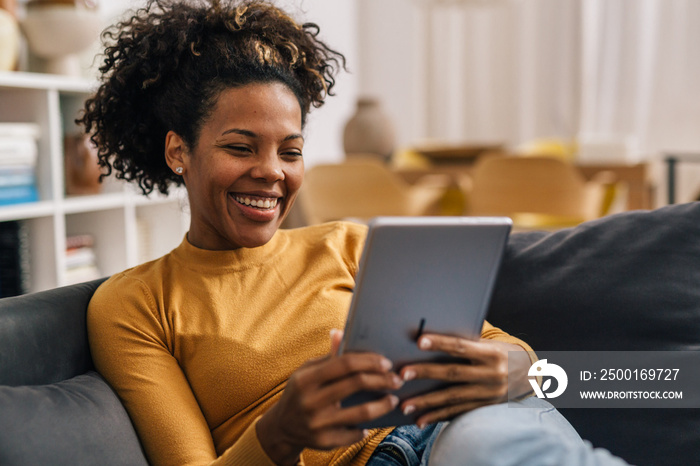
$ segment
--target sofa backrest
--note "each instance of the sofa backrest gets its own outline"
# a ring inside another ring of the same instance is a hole
[[[646,211],[629,212],[582,224],[578,227],[552,233],[532,232],[511,235],[487,318],[491,323],[527,341],[535,351],[698,351],[700,347],[700,202]],[[560,409],[584,438],[638,465],[679,465],[696,464],[700,455],[700,409]]]
[[[0,465],[50,464],[55,465],[143,465],[147,464],[139,442],[128,415],[116,395],[100,375],[94,372],[87,339],[86,322],[87,305],[95,290],[103,280],[91,282],[0,300]]]

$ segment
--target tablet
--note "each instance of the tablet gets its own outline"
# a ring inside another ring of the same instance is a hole
[[[392,360],[395,372],[408,363],[429,360],[450,361],[449,356],[419,350],[416,342],[421,333],[439,333],[473,339],[479,338],[512,223],[507,217],[377,217],[370,222],[368,234],[360,262],[344,335],[339,352],[376,352]],[[407,382],[395,393],[401,400],[442,387],[446,383],[433,380],[415,380]],[[421,412],[406,416],[398,409],[359,427],[363,428],[414,424]],[[343,406],[350,406],[382,397],[385,392],[360,392],[343,401]]]

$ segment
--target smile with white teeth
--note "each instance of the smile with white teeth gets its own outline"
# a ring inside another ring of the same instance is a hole
[[[235,195],[234,198],[238,203],[248,206],[254,207],[263,210],[270,210],[275,208],[278,202],[278,198],[253,198],[246,196]]]

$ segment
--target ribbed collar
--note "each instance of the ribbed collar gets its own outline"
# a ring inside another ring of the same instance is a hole
[[[171,257],[176,261],[187,267],[204,271],[224,268],[230,270],[239,270],[257,267],[268,263],[285,250],[289,243],[289,237],[286,230],[278,230],[269,242],[259,247],[253,248],[241,248],[234,250],[207,250],[196,247],[189,242],[186,234],[180,245],[171,252]]]

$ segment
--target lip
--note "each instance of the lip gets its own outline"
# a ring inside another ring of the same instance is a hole
[[[268,222],[273,221],[279,216],[285,197],[275,192],[255,191],[251,191],[249,192],[230,192],[228,195],[232,203],[234,204],[244,217],[256,222]],[[277,203],[275,207],[267,210],[261,210],[255,207],[242,204],[236,200],[236,197],[247,197],[245,196],[259,198],[277,198]]]

